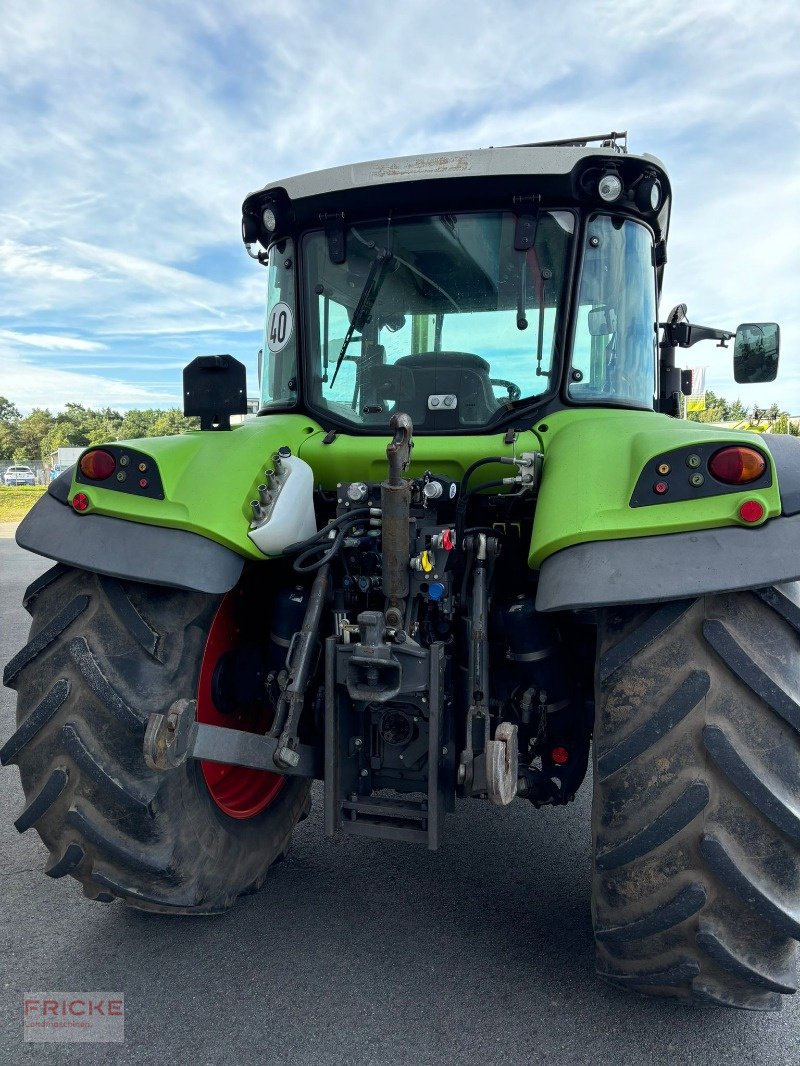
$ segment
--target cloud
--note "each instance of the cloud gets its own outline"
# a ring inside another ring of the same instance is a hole
[[[153,4],[6,0],[0,48],[0,91],[4,96],[3,203],[0,213],[0,327],[14,347],[33,347],[32,337],[63,338],[16,364],[41,379],[55,372],[45,355],[104,351],[96,376],[110,390],[137,388],[136,358],[204,346],[238,355],[252,367],[262,315],[265,273],[243,255],[238,233],[240,204],[247,192],[288,174],[390,155],[508,143],[629,128],[631,149],[659,154],[671,169],[675,198],[665,302],[682,300],[708,325],[751,319],[780,319],[786,354],[800,348],[800,329],[793,290],[798,271],[796,222],[798,31],[796,8],[786,2],[707,0],[680,9],[661,0],[579,0],[553,8],[504,0],[431,3],[415,0],[387,9],[349,1],[277,0],[265,10],[262,0]],[[785,403],[800,412],[800,381],[786,361]],[[729,372],[714,371],[712,388],[734,391]],[[687,361],[718,359],[723,353],[694,348]],[[0,371],[0,392],[10,392],[5,356]]]
[[[17,241],[3,240],[0,244],[0,274],[10,278],[30,280],[48,278],[60,282],[84,282],[90,280],[92,276],[91,271],[64,264],[54,256],[53,249],[40,245],[25,245]]]
[[[6,350],[2,354],[2,374],[0,378],[0,393],[13,401],[24,413],[35,407],[46,407],[52,410],[62,409],[66,403],[74,402],[96,407],[112,406],[123,410],[133,406],[181,406],[180,377],[175,375],[175,388],[166,388],[156,381],[146,386],[117,377],[50,367],[43,373],[38,365],[15,352]]]
[[[36,348],[46,349],[52,351],[77,351],[88,352],[105,350],[107,346],[101,343],[78,338],[45,334],[38,334],[34,333],[26,334],[0,328],[0,341],[8,341]]]

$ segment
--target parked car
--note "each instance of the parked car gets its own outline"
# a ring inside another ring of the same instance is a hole
[[[22,465],[8,467],[4,475],[4,482],[6,486],[32,485],[36,485],[36,477],[33,469],[28,466]]]

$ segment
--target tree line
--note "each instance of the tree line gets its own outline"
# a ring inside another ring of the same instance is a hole
[[[710,390],[705,391],[705,410],[700,412],[689,412],[687,416],[689,420],[707,423],[728,421],[745,423],[746,428],[761,432],[765,431],[800,436],[800,427],[791,421],[789,413],[780,409],[776,402],[767,408],[755,404],[749,407],[743,405],[738,398],[732,403]]]
[[[61,447],[84,447],[108,442],[178,434],[199,427],[198,419],[185,417],[178,408],[130,410],[123,414],[109,407],[94,409],[78,403],[67,403],[63,411],[53,414],[48,408],[36,408],[23,418],[13,402],[0,395],[0,460],[22,461],[36,459],[47,461],[52,453]],[[689,412],[688,419],[704,423],[730,421],[746,423],[749,429],[800,436],[800,429],[776,403],[767,408],[756,405],[745,407],[738,398],[731,402],[707,389],[705,411]]]
[[[22,461],[40,459],[46,462],[52,453],[61,447],[83,447],[115,441],[177,434],[199,427],[199,419],[185,417],[178,408],[131,410],[123,414],[109,407],[94,409],[78,403],[67,403],[63,411],[53,414],[48,408],[36,408],[23,418],[15,403],[0,395],[0,460]]]

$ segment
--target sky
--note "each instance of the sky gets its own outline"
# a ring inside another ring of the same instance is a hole
[[[262,336],[266,272],[246,256],[240,237],[241,203],[247,193],[283,176],[370,159],[628,130],[629,149],[658,155],[670,173],[674,200],[662,313],[685,301],[691,322],[732,329],[744,321],[778,321],[781,327],[781,369],[772,385],[740,386],[733,382],[731,352],[704,343],[683,354],[685,366],[707,366],[707,386],[728,398],[800,412],[800,136],[800,6],[785,0],[680,4],[658,0],[530,2],[523,0],[408,0],[396,5],[338,0],[158,0],[4,0],[0,40],[0,392],[25,412],[38,405],[57,410],[69,401],[124,409],[180,405],[182,367],[197,354],[228,352],[247,364],[249,393],[256,393],[256,355]]]

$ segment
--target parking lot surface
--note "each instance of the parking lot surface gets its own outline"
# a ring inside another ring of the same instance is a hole
[[[536,810],[522,801],[502,810],[481,802],[462,803],[448,820],[442,850],[433,854],[410,845],[324,838],[319,785],[311,817],[298,828],[288,860],[272,870],[263,890],[220,918],[174,918],[141,914],[119,905],[91,904],[73,879],[51,880],[42,874],[47,853],[33,830],[20,837],[11,825],[23,802],[17,769],[0,771],[0,961],[0,1063],[167,1063],[406,1064],[598,1064],[723,1063],[797,1066],[800,1061],[800,1001],[789,1001],[781,1014],[758,1014],[678,1006],[641,998],[605,985],[595,978],[589,900],[589,781],[569,808]],[[124,992],[126,1040],[121,1044],[23,1044],[22,997],[30,991]],[[7,661],[26,639],[28,617],[19,605],[24,587],[51,564],[21,551],[9,537],[0,539],[0,660]],[[0,745],[14,730],[14,694],[0,691]]]

